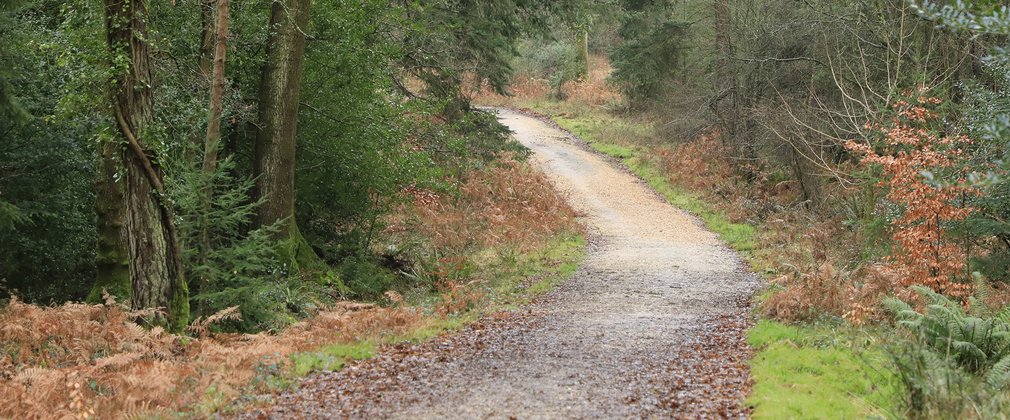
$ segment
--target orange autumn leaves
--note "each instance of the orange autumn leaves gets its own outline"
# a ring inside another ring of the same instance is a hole
[[[973,211],[968,202],[980,192],[966,180],[970,169],[965,165],[964,148],[972,143],[967,137],[945,135],[937,128],[939,116],[930,109],[941,103],[939,99],[924,96],[924,92],[917,98],[893,104],[896,115],[888,124],[867,126],[881,132],[885,140],[877,147],[850,141],[845,144],[846,148],[861,155],[863,165],[880,165],[883,178],[878,185],[887,190],[887,199],[901,209],[891,221],[892,238],[896,246],[895,251],[889,258],[901,279],[901,286],[922,284],[949,296],[965,299],[972,294],[973,288],[967,266],[969,254],[968,248],[949,233],[952,225],[967,219]]]

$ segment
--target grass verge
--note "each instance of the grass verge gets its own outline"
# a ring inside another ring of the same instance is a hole
[[[814,418],[896,418],[899,412],[900,390],[897,379],[889,368],[889,359],[877,337],[865,331],[843,326],[793,326],[763,319],[748,333],[748,343],[758,351],[751,363],[751,375],[755,385],[746,403],[754,408],[753,419]]]

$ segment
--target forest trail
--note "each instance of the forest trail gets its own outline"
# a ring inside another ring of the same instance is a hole
[[[735,253],[727,248],[695,218],[671,206],[638,179],[605,158],[588,150],[580,141],[542,121],[512,111],[498,110],[500,120],[515,132],[515,137],[534,152],[532,159],[567,195],[591,235],[587,257],[576,274],[548,296],[523,310],[491,316],[454,335],[441,337],[428,343],[392,347],[376,357],[336,372],[311,376],[298,391],[279,397],[277,405],[260,414],[275,417],[509,418],[549,418],[747,416],[741,401],[747,390],[746,346],[742,335],[748,320],[748,300],[758,284]]]

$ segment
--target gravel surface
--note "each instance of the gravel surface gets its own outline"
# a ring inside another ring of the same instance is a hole
[[[742,401],[750,387],[746,363],[751,354],[743,336],[751,323],[748,300],[759,283],[737,256],[691,216],[666,203],[637,178],[587,148],[580,141],[542,121],[510,110],[498,110],[500,119],[514,131],[517,139],[534,151],[534,161],[567,195],[589,230],[591,239],[586,261],[569,281],[522,311],[496,314],[481,320],[461,332],[416,345],[388,346],[375,358],[350,365],[339,372],[319,374],[308,378],[299,389],[276,398],[276,405],[244,416],[279,418],[510,418],[747,417]]]

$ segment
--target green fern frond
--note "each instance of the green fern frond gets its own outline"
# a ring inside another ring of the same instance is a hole
[[[902,301],[902,300],[891,297],[892,298],[885,298],[882,303],[885,309],[893,313],[901,319],[905,314],[910,312],[916,314],[914,315],[919,315],[918,312],[914,311],[913,307],[906,302]]]
[[[993,318],[997,320],[1002,324],[1010,328],[1010,306],[1008,306],[997,313]]]
[[[993,365],[985,375],[985,380],[987,384],[995,388],[1004,388],[1010,381],[1010,355],[1006,355]]]

